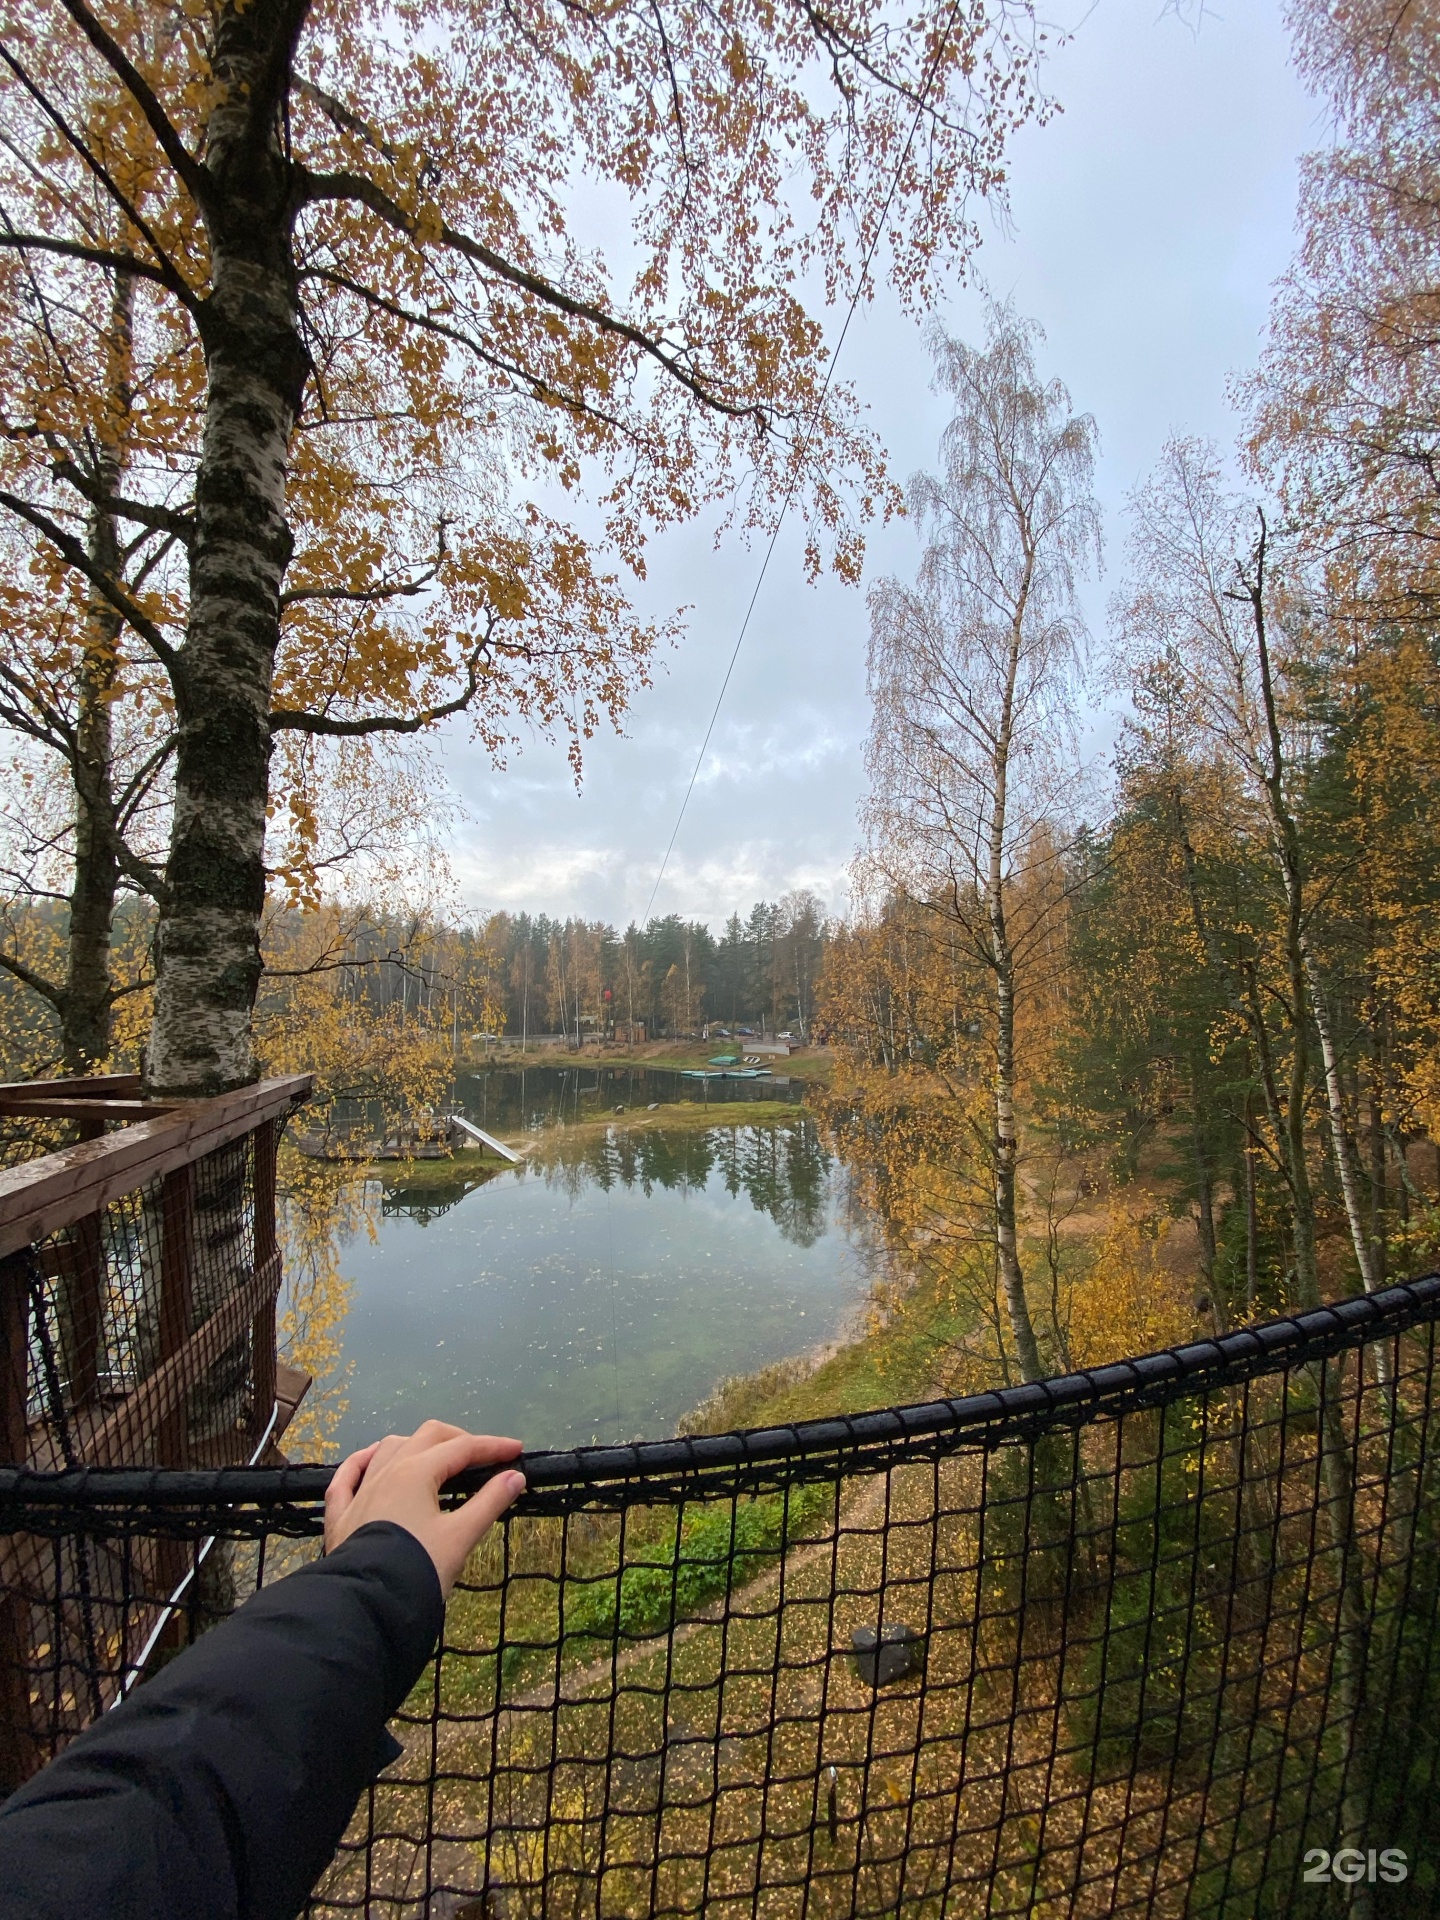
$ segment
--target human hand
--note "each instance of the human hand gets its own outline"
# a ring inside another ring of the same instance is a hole
[[[496,1464],[516,1457],[522,1451],[520,1440],[475,1434],[431,1419],[409,1436],[391,1435],[349,1456],[337,1469],[325,1497],[325,1549],[331,1552],[359,1527],[374,1521],[392,1521],[413,1535],[432,1557],[444,1596],[448,1596],[468,1556],[494,1522],[526,1488],[521,1472],[498,1473],[460,1507],[446,1513],[439,1506],[439,1492],[446,1482],[466,1468]]]

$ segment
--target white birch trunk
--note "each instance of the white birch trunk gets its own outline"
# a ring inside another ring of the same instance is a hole
[[[204,427],[196,482],[187,633],[172,670],[177,720],[175,799],[165,905],[159,928],[156,1006],[147,1064],[147,1085],[161,1095],[210,1095],[254,1079],[250,1015],[261,973],[259,930],[264,901],[271,681],[278,642],[281,583],[294,546],[285,511],[289,447],[310,366],[300,333],[292,232],[296,186],[284,148],[275,72],[289,64],[298,23],[293,10],[264,0],[226,0],[218,12],[213,49],[215,101],[206,129],[202,208],[210,249],[211,289],[198,315],[207,372]]]
[[[1366,1230],[1360,1187],[1360,1175],[1346,1122],[1344,1096],[1329,1010],[1309,941],[1304,942],[1303,952],[1313,1015],[1320,1041],[1333,1149],[1354,1251],[1365,1292],[1375,1292],[1379,1283],[1379,1266],[1375,1244]]]
[[[268,787],[270,690],[279,632],[279,594],[292,543],[285,512],[288,451],[300,399],[295,363],[303,360],[290,276],[220,254],[215,261],[214,315],[207,342],[209,384],[197,490],[189,623],[175,678],[178,730],[174,818],[167,874],[169,898],[160,923],[156,1006],[147,1065],[148,1087],[157,1094],[214,1094],[255,1078],[250,1017],[261,971],[259,930],[265,890],[264,849]]]
[[[1026,1296],[1018,1239],[1017,1204],[1018,1139],[1015,1106],[1015,968],[1005,911],[1004,853],[1008,803],[1008,781],[1015,684],[1019,663],[1025,602],[1023,593],[1014,626],[1001,721],[993,759],[992,813],[988,848],[987,903],[992,960],[997,986],[997,1030],[994,1093],[994,1177],[997,1259],[1022,1378],[1029,1382],[1045,1376]]]

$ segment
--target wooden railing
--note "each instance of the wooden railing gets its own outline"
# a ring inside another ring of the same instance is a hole
[[[276,1232],[275,1155],[284,1118],[310,1093],[310,1075],[272,1079],[214,1099],[180,1103],[146,1102],[133,1075],[0,1086],[0,1115],[75,1123],[77,1143],[0,1171],[0,1455],[6,1463],[51,1467],[63,1464],[231,1464],[277,1442],[308,1380],[276,1365],[275,1324],[281,1265]],[[198,1420],[194,1402],[225,1361],[228,1420],[214,1405]],[[249,1345],[243,1383],[234,1353],[241,1342]]]
[[[273,1079],[212,1100],[147,1102],[135,1077],[114,1076],[0,1086],[0,1110],[23,1157],[0,1173],[0,1460],[30,1469],[281,1465],[280,1440],[311,1380],[276,1359],[276,1308],[282,1273],[276,1214],[276,1158],[283,1121],[313,1085],[304,1075]],[[0,1792],[27,1778],[48,1750],[113,1702],[127,1669],[141,1672],[174,1636],[184,1595],[195,1605],[202,1567],[223,1596],[228,1554],[187,1556],[174,1541],[148,1540],[123,1553],[15,1532],[0,1551]],[[73,1144],[38,1153],[61,1129],[68,1122],[78,1136]],[[78,1604],[64,1596],[77,1581]],[[35,1676],[50,1673],[49,1693]]]

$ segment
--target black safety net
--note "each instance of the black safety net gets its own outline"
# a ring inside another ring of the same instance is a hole
[[[404,1752],[369,1791],[315,1899],[315,1911],[447,1920],[647,1916],[1315,1915],[1440,1913],[1434,1798],[1440,1761],[1440,1512],[1434,1396],[1439,1277],[1160,1355],[988,1395],[756,1432],[525,1457],[530,1493],[480,1547],[450,1603],[441,1648],[393,1727]],[[24,1774],[245,1597],[318,1551],[326,1467],[0,1471],[6,1579],[0,1645],[7,1765]]]

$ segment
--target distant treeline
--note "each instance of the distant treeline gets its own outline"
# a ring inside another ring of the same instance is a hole
[[[606,921],[501,912],[465,925],[360,906],[276,907],[266,918],[263,945],[265,972],[257,1013],[258,1050],[270,1070],[314,1068],[324,1054],[326,1084],[395,1080],[424,1034],[448,1057],[482,1031],[517,1040],[563,1032],[573,1044],[598,1034],[651,1038],[696,1034],[708,1023],[811,1038],[822,964],[834,931],[818,899],[803,891],[731,916],[718,938],[706,924],[671,915],[619,932]],[[63,903],[11,904],[2,929],[29,965],[29,982],[0,973],[0,1073],[19,1079],[54,1071],[61,1059],[61,1032],[54,1005],[31,982],[63,971],[67,921]],[[118,988],[110,1065],[124,1070],[139,1066],[150,1000],[149,953],[154,913],[127,901],[116,918],[114,945],[135,984]]]
[[[562,1031],[571,1035],[643,1025],[647,1036],[693,1033],[709,1022],[810,1037],[813,1029],[816,987],[830,932],[821,904],[807,891],[774,902],[757,902],[746,917],[732,915],[718,939],[706,924],[671,915],[620,932],[604,921],[504,913],[491,916],[481,936],[493,962],[492,987],[508,1036]]]

